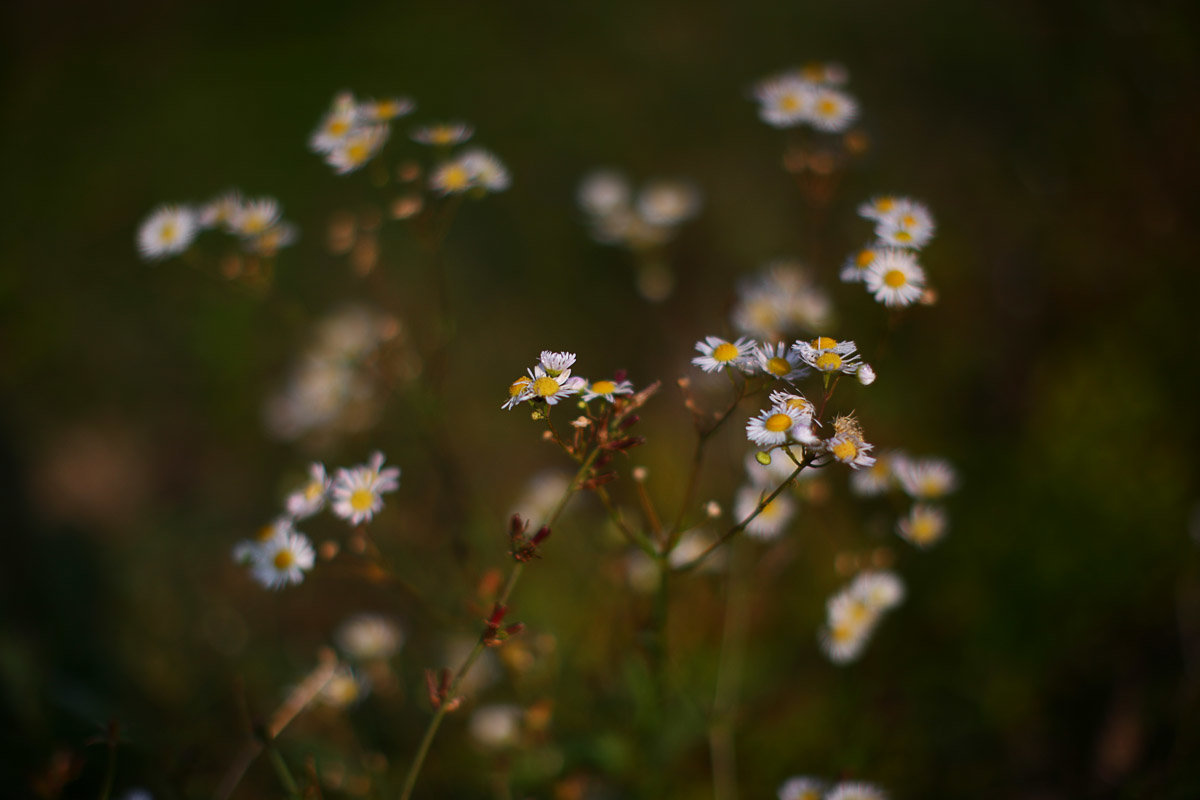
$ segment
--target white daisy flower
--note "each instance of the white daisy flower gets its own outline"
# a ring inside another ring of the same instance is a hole
[[[867,454],[874,446],[863,441],[857,434],[850,432],[839,433],[824,442],[824,448],[834,460],[847,464],[852,469],[856,470],[872,466],[875,462],[875,458]]]
[[[461,154],[458,159],[459,163],[471,174],[473,185],[492,192],[498,192],[508,189],[511,184],[511,177],[504,164],[493,154],[480,148],[474,148]]]
[[[770,540],[778,537],[786,525],[790,522],[796,511],[796,502],[785,493],[780,493],[746,526],[745,531],[749,536],[761,540]],[[752,514],[765,494],[761,488],[753,486],[742,487],[734,498],[734,518],[740,522]]]
[[[286,222],[279,222],[264,232],[247,240],[244,245],[245,249],[252,253],[265,256],[272,256],[280,249],[294,243],[298,237],[298,227]]]
[[[527,376],[521,376],[511,383],[508,390],[508,399],[500,406],[504,410],[510,410],[517,405],[527,400],[532,396],[531,387],[533,383],[533,379]]]
[[[899,520],[897,524],[898,533],[902,538],[918,547],[924,548],[933,545],[942,539],[946,531],[947,525],[947,516],[944,510],[939,507],[927,504],[917,503],[911,509],[909,514]]]
[[[817,89],[813,84],[794,75],[785,75],[758,85],[754,93],[760,103],[759,116],[766,123],[777,128],[789,128],[812,120],[814,103]]]
[[[232,232],[243,237],[253,237],[264,233],[279,222],[282,211],[278,201],[270,197],[263,197],[254,200],[245,202],[231,221]]]
[[[903,601],[905,594],[904,584],[896,573],[888,571],[863,571],[858,574],[846,590],[850,596],[859,599],[873,611],[882,613],[892,609]]]
[[[791,347],[798,352],[804,362],[823,373],[840,372],[854,374],[859,365],[859,356],[855,353],[856,345],[852,340],[841,341],[822,336],[809,341],[798,341]]]
[[[933,238],[934,224],[931,216],[926,209],[918,204],[912,204],[912,209],[888,215],[885,219],[877,223],[875,234],[880,241],[891,246],[909,249],[921,249]]]
[[[818,636],[821,647],[831,661],[837,664],[845,664],[857,659],[863,651],[879,615],[858,598],[853,597],[844,591],[832,596],[827,603],[827,621]]]
[[[432,171],[429,181],[432,189],[442,196],[464,193],[475,187],[475,176],[469,165],[460,160],[451,160],[441,164]]]
[[[525,391],[526,395],[525,399],[542,400],[548,405],[554,405],[560,400],[571,395],[579,393],[586,385],[586,380],[579,377],[572,377],[570,368],[563,370],[560,374],[552,376],[539,365],[530,370],[530,378],[531,382]]]
[[[876,496],[886,493],[892,486],[894,478],[894,466],[902,457],[898,452],[880,454],[876,459],[876,463],[867,469],[853,471],[850,476],[849,483],[852,492],[859,496],[865,497]]]
[[[323,464],[319,462],[313,462],[309,468],[310,480],[301,488],[288,495],[285,501],[285,506],[289,515],[297,520],[306,518],[315,514],[324,508],[332,481],[327,477],[326,470]]]
[[[347,665],[339,665],[330,679],[322,689],[318,697],[321,702],[334,708],[346,708],[362,700],[370,691],[370,681],[365,675],[361,675]]]
[[[808,417],[810,421],[815,414],[815,406],[801,394],[781,391],[772,391],[767,398],[773,407],[790,409],[798,412]]]
[[[579,186],[577,200],[580,206],[586,213],[598,217],[607,217],[615,212],[628,209],[631,204],[631,189],[627,180],[621,174],[608,170],[598,170],[585,177]]]
[[[887,800],[887,796],[882,790],[875,786],[864,782],[844,782],[838,784],[825,796],[825,800]]]
[[[670,227],[677,225],[695,216],[700,209],[701,199],[699,191],[693,186],[684,182],[663,180],[648,183],[638,194],[636,205],[639,214],[643,220],[653,226]]]
[[[255,561],[265,544],[273,540],[283,538],[293,530],[293,519],[288,516],[281,516],[257,530],[253,539],[240,541],[233,547],[232,554],[234,562],[242,566],[249,566]]]
[[[335,515],[355,525],[370,521],[383,506],[382,494],[396,490],[399,485],[400,470],[396,466],[381,471],[385,458],[381,452],[374,452],[366,464],[351,469],[339,468],[331,488],[331,507]]]
[[[449,122],[423,126],[416,129],[411,133],[411,138],[418,143],[436,146],[447,147],[462,143],[470,139],[474,132],[473,127],[463,122]]]
[[[278,589],[290,584],[297,584],[303,581],[305,572],[313,567],[315,559],[315,553],[309,539],[301,533],[290,529],[262,544],[252,564],[252,576],[266,588]]]
[[[779,788],[777,792],[778,800],[822,800],[826,784],[821,780],[806,776],[795,776],[786,780]]]
[[[838,133],[846,130],[856,117],[858,110],[858,103],[845,92],[827,87],[822,87],[815,90],[812,96],[809,120],[813,126],[819,130],[831,133]]]
[[[310,136],[309,146],[313,151],[322,153],[330,151],[355,129],[359,120],[357,105],[352,94],[348,92],[342,92],[335,96],[332,108],[322,119],[317,128]]]
[[[199,209],[197,223],[202,228],[211,228],[220,226],[232,232],[233,221],[241,211],[243,201],[240,192],[236,189],[231,189],[211,200]]]
[[[774,345],[768,344],[762,344],[755,351],[755,355],[760,371],[777,379],[791,382],[802,378],[809,373],[809,369],[805,367],[799,353],[790,351],[786,343],[780,342]]]
[[[358,104],[356,110],[357,118],[368,123],[377,122],[385,122],[410,113],[415,109],[415,104],[411,99],[403,97],[393,97],[380,100],[367,100]]]
[[[925,274],[911,252],[890,248],[882,251],[879,256],[867,271],[864,280],[867,290],[874,295],[875,299],[890,307],[910,305],[920,299],[925,285]]]
[[[763,411],[757,416],[750,419],[746,425],[746,435],[750,441],[764,448],[768,448],[784,444],[791,441],[810,446],[818,441],[810,426],[811,417],[787,406],[777,406]]]
[[[867,271],[878,258],[881,251],[878,247],[864,247],[849,256],[843,264],[839,277],[841,281],[850,283],[863,281]]]
[[[195,213],[186,206],[164,205],[156,209],[140,226],[137,236],[137,243],[140,254],[144,259],[152,261],[184,252],[194,239],[198,229]]]
[[[948,461],[938,458],[925,458],[921,459],[907,459],[896,467],[896,476],[905,492],[915,499],[937,499],[953,491],[958,485],[957,473]]]
[[[553,377],[558,375],[567,370],[575,363],[577,356],[573,353],[565,351],[558,352],[549,350],[540,352],[539,359],[539,363],[542,369],[548,374]]]
[[[360,613],[349,618],[342,623],[337,630],[334,638],[342,652],[349,658],[362,661],[381,660],[389,659],[400,649],[404,642],[404,633],[391,619],[375,613]]]
[[[901,200],[897,195],[881,195],[872,198],[867,202],[860,205],[857,210],[858,214],[865,218],[878,221],[882,221],[895,211]]]
[[[602,397],[610,403],[614,402],[616,395],[626,395],[633,394],[634,390],[632,382],[627,380],[618,382],[611,380],[599,380],[589,384],[583,392],[583,400],[588,401]]]
[[[715,372],[727,367],[732,367],[745,372],[751,370],[755,358],[756,342],[743,337],[731,342],[716,336],[707,336],[704,341],[696,343],[695,347],[702,355],[692,359],[692,364],[701,368],[707,372]]]
[[[381,149],[388,139],[390,131],[386,124],[375,124],[356,128],[326,152],[325,159],[327,164],[334,168],[335,174],[347,174],[360,168],[371,160]]]

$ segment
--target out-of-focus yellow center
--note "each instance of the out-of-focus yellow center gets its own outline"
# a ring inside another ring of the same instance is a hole
[[[591,391],[594,393],[603,395],[610,394],[617,389],[615,382],[606,380],[601,380],[592,384]]]
[[[764,428],[769,431],[774,433],[778,433],[786,431],[792,426],[793,422],[792,418],[788,414],[780,413],[775,413],[766,419],[764,423]]]
[[[798,96],[794,94],[786,94],[781,97],[779,105],[781,110],[789,112],[793,112],[799,110],[802,104]]]
[[[282,549],[276,553],[273,559],[273,563],[276,568],[284,571],[295,564],[295,558],[292,552],[287,549]]]
[[[349,122],[343,119],[335,119],[328,124],[327,131],[331,136],[339,137],[345,134],[349,129]]]
[[[884,283],[889,287],[894,288],[898,288],[907,284],[907,278],[904,272],[900,270],[893,269],[888,271],[883,278]]]
[[[838,105],[837,102],[829,98],[824,98],[817,103],[816,108],[819,115],[826,116],[830,116],[836,113],[838,109]]]
[[[928,542],[935,538],[938,534],[938,527],[933,517],[926,515],[920,515],[911,521],[910,534],[915,541],[922,542]]]
[[[160,228],[160,237],[165,242],[171,242],[177,237],[177,228],[173,222],[167,222]]]
[[[264,230],[267,225],[267,221],[265,217],[259,214],[246,217],[242,224],[242,229],[244,233],[258,233]]]
[[[456,137],[455,132],[451,127],[440,126],[430,130],[428,136],[431,142],[438,145],[452,144]]]
[[[537,378],[532,385],[534,393],[541,397],[549,397],[558,393],[561,388],[560,384],[554,379],[547,376]]]
[[[841,461],[849,461],[854,459],[858,454],[858,447],[856,443],[847,439],[835,445],[832,449],[833,456]]]
[[[833,348],[837,346],[837,341],[828,337],[818,337],[810,343],[813,348],[820,350]]]
[[[839,369],[842,364],[842,357],[835,352],[829,351],[821,354],[815,361],[815,365],[819,370],[827,372]]]
[[[874,261],[876,257],[874,251],[867,249],[863,249],[856,255],[856,264],[859,269],[864,269],[870,266]]]
[[[941,479],[937,477],[930,476],[924,478],[919,481],[919,487],[921,494],[925,497],[936,497],[944,494],[945,485]]]
[[[367,511],[372,507],[374,499],[374,494],[369,490],[364,488],[360,488],[353,491],[349,498],[350,505],[354,511],[359,512]]]
[[[739,353],[737,347],[730,343],[722,343],[715,348],[712,353],[712,358],[719,362],[726,362],[731,361],[737,357]]]
[[[896,231],[893,235],[894,239],[899,242],[910,242],[913,238],[912,234],[907,230],[902,229]]]
[[[323,494],[324,488],[321,482],[313,481],[308,484],[304,490],[304,496],[307,501],[313,501]]]
[[[263,542],[269,541],[274,536],[275,530],[274,525],[265,525],[257,531],[255,537],[258,541]]]
[[[895,204],[894,198],[886,197],[888,198],[881,198],[876,201],[875,205],[878,211],[886,213],[894,208]]]
[[[792,369],[791,365],[784,357],[771,357],[767,362],[767,371],[776,376],[782,376],[788,374]]]
[[[466,169],[459,165],[455,164],[444,170],[441,177],[443,186],[446,190],[457,191],[466,189],[470,183],[470,176]]]
[[[911,214],[905,214],[900,220],[899,224],[903,227],[910,228],[917,225],[917,218]]]
[[[369,147],[364,141],[356,141],[346,147],[346,155],[348,160],[353,163],[363,162],[369,154]]]

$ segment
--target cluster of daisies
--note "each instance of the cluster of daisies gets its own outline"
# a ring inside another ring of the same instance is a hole
[[[752,89],[752,95],[759,104],[759,117],[774,128],[788,129],[806,125],[824,133],[840,133],[846,131],[858,116],[858,102],[842,89],[848,78],[848,73],[841,65],[829,63],[809,65],[771,76],[758,82]]]
[[[277,250],[294,242],[297,236],[296,227],[282,219],[282,210],[277,200],[268,196],[246,200],[238,190],[229,190],[199,206],[183,204],[165,204],[154,210],[141,224],[136,237],[139,254],[148,261],[159,260],[184,253],[203,231],[220,230],[235,237],[244,251],[258,255],[273,255]]]
[[[895,607],[903,600],[905,591],[903,582],[895,573],[888,571],[862,571],[848,585],[828,599],[826,606],[826,623],[819,633],[819,640],[822,648],[831,661],[838,664],[849,663],[860,656],[884,613]]]
[[[690,183],[673,180],[656,180],[647,182],[637,193],[625,175],[609,170],[598,170],[583,178],[578,190],[578,202],[587,219],[593,238],[600,243],[620,245],[639,250],[663,244],[673,238],[679,226],[699,213],[702,202],[699,190]]]
[[[844,781],[832,786],[824,780],[807,776],[795,776],[785,781],[779,788],[777,794],[778,800],[886,800],[886,795],[884,791],[868,782]]]
[[[302,582],[305,573],[314,566],[315,551],[308,537],[295,528],[297,522],[313,516],[328,506],[334,515],[357,527],[368,522],[383,508],[382,495],[398,489],[400,472],[398,467],[383,468],[385,456],[375,451],[365,464],[349,468],[339,468],[331,479],[328,475],[325,466],[318,462],[309,466],[309,481],[286,497],[284,513],[260,530],[255,539],[239,542],[232,551],[235,562],[250,568],[252,576],[265,587],[275,589]]]
[[[619,395],[631,395],[634,391],[632,383],[619,374],[613,378],[594,381],[570,374],[576,359],[576,354],[568,352],[541,351],[537,364],[527,369],[527,375],[520,377],[510,384],[507,399],[501,406],[506,411],[526,402],[554,405],[565,398],[579,394],[584,402],[599,399],[612,403]]]
[[[359,306],[349,306],[335,311],[318,323],[312,342],[293,367],[282,388],[267,399],[264,408],[264,421],[268,431],[278,439],[294,440],[308,434],[330,434],[336,431],[362,430],[377,418],[380,398],[372,368],[384,346],[400,335],[400,323],[395,319]]]
[[[848,283],[861,282],[877,301],[889,307],[904,307],[927,298],[927,284],[925,272],[917,260],[917,252],[932,240],[935,226],[931,213],[926,206],[910,198],[887,196],[879,196],[861,205],[857,213],[875,223],[875,240],[848,257],[840,273],[841,280]]]
[[[737,333],[762,340],[780,341],[799,331],[826,329],[832,318],[832,305],[827,294],[815,285],[808,271],[796,263],[789,261],[776,261],[768,264],[756,275],[739,282],[737,289],[738,299],[731,313],[731,320]]]
[[[381,100],[357,100],[351,92],[343,91],[335,95],[331,106],[309,139],[310,148],[323,156],[337,174],[345,174],[358,170],[378,155],[391,135],[391,121],[411,113],[416,104],[408,98],[398,97]],[[438,148],[441,160],[430,172],[428,181],[431,189],[441,195],[495,192],[507,189],[511,181],[508,171],[498,157],[477,146],[451,155],[451,149],[468,141],[474,133],[472,126],[459,122],[420,126],[410,131],[412,141]]]
[[[934,457],[915,458],[900,451],[891,451],[880,456],[871,468],[854,474],[851,479],[851,488],[856,494],[866,497],[882,495],[894,490],[901,491],[914,502],[907,514],[898,520],[896,530],[900,537],[920,548],[926,548],[940,541],[947,531],[948,519],[945,509],[937,503],[958,488],[958,476],[953,466],[945,459]]]

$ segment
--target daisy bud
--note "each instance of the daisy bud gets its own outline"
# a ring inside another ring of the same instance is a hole
[[[876,373],[870,365],[866,364],[862,364],[855,373],[860,383],[865,386],[874,382],[876,378]]]
[[[767,452],[763,451],[755,452],[755,460],[760,464],[764,466],[769,466],[772,462],[772,456]]]

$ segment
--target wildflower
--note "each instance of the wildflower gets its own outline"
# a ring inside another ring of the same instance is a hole
[[[233,560],[239,565],[248,566],[254,562],[265,545],[272,540],[282,538],[292,531],[293,520],[287,516],[281,516],[259,529],[253,539],[240,541],[234,547],[232,553]]]
[[[309,138],[309,148],[316,152],[325,153],[330,151],[340,144],[355,128],[359,119],[358,108],[353,96],[350,92],[342,92],[335,96],[332,108],[322,119],[317,128]]]
[[[788,406],[784,405],[767,409],[749,420],[746,425],[747,439],[762,447],[772,447],[794,441],[803,444],[815,444],[818,440],[810,428],[811,418]]]
[[[887,800],[886,794],[880,789],[870,784],[861,782],[844,782],[838,784],[825,796],[825,800]]]
[[[376,660],[386,660],[395,654],[404,643],[404,635],[401,629],[390,619],[381,615],[372,613],[360,613],[349,618],[341,624],[334,635],[338,645],[348,658],[365,661]]]
[[[241,211],[243,202],[240,192],[236,189],[231,189],[211,200],[199,209],[197,223],[202,228],[210,228],[221,226],[232,232],[232,222]]]
[[[428,125],[420,127],[414,130],[411,135],[412,139],[418,143],[443,147],[447,147],[462,143],[470,139],[474,132],[473,127],[465,123],[458,122]]]
[[[756,346],[752,340],[742,337],[732,342],[715,336],[707,336],[703,342],[697,342],[695,347],[702,355],[693,359],[692,363],[707,372],[715,372],[727,367],[732,367],[742,371],[749,371],[754,358]]]
[[[795,776],[784,782],[777,791],[778,800],[821,800],[825,790],[825,783],[817,779],[805,776]]]
[[[700,192],[692,185],[677,181],[656,181],[646,185],[639,194],[637,200],[637,210],[643,220],[653,226],[673,227],[695,216],[701,205]]]
[[[374,452],[366,464],[350,469],[339,469],[331,487],[332,509],[335,514],[355,525],[370,521],[383,505],[382,494],[396,490],[399,485],[400,470],[396,466],[381,471],[385,458],[381,452]]]
[[[788,74],[760,83],[754,92],[756,99],[760,102],[759,115],[764,122],[776,128],[790,128],[811,120],[816,89],[813,84],[794,75]]]
[[[824,373],[841,372],[852,374],[858,369],[859,359],[855,352],[856,346],[853,341],[840,341],[822,336],[809,341],[798,341],[792,346],[800,355],[802,360],[819,371]]]
[[[611,380],[599,380],[590,384],[583,392],[583,400],[588,401],[602,397],[610,403],[614,402],[615,396],[632,394],[634,390],[632,382],[626,380],[618,382]]]
[[[557,375],[551,375],[539,364],[530,371],[531,382],[525,390],[523,399],[544,401],[548,405],[554,405],[561,399],[580,392],[586,384],[586,380],[579,377],[572,377],[570,369],[564,369]]]
[[[303,519],[319,512],[325,505],[332,481],[327,477],[324,465],[319,462],[313,462],[309,468],[310,480],[302,487],[289,495],[285,501],[285,506],[289,515],[294,519]]]
[[[868,270],[878,258],[881,251],[876,247],[864,247],[847,258],[839,275],[841,281],[850,283],[863,281]]]
[[[875,612],[885,612],[897,606],[904,599],[905,589],[903,583],[895,573],[888,571],[863,571],[857,575],[848,588],[849,594],[861,600],[870,609]]]
[[[787,381],[795,381],[804,377],[809,371],[803,364],[802,360],[798,353],[790,352],[786,343],[781,342],[774,345],[768,344],[762,344],[756,349],[754,354],[762,372],[777,379]]]
[[[369,122],[385,122],[395,118],[409,114],[415,109],[415,104],[411,99],[402,97],[393,97],[377,101],[370,100],[358,104],[356,111],[357,118]]]
[[[784,407],[798,412],[807,416],[811,419],[815,413],[815,406],[806,398],[800,394],[781,391],[772,391],[768,398],[773,407]]]
[[[441,163],[430,175],[430,186],[441,195],[462,194],[474,187],[474,176],[469,168],[470,164],[464,164],[460,159]]]
[[[938,458],[927,458],[923,459],[907,459],[896,467],[896,475],[904,491],[915,499],[937,499],[953,491],[957,485],[957,473],[948,461]]]
[[[864,280],[867,290],[873,294],[876,300],[890,307],[897,306],[908,306],[920,299],[925,285],[925,274],[911,252],[890,248],[882,251],[866,272]]]
[[[919,547],[923,548],[934,544],[943,538],[947,525],[947,519],[944,510],[936,506],[916,502],[911,509],[908,515],[898,521],[897,526],[898,533],[902,538]]]
[[[481,745],[491,748],[499,748],[515,744],[519,736],[523,713],[519,706],[508,704],[483,705],[473,713],[468,723],[468,728],[472,737]]]
[[[281,222],[249,240],[245,244],[245,248],[249,251],[260,255],[269,256],[273,255],[281,248],[292,244],[298,237],[298,229],[290,223]]]
[[[308,538],[301,533],[289,527],[280,531],[277,535],[262,544],[252,563],[252,575],[266,588],[278,589],[290,584],[298,584],[304,580],[304,572],[312,568],[315,558],[314,550]]]
[[[496,192],[508,189],[511,183],[511,178],[504,164],[493,154],[480,148],[475,148],[465,152],[459,156],[459,162],[472,177],[472,181],[474,185],[487,191]]]
[[[231,220],[232,231],[238,235],[245,237],[252,237],[264,233],[278,222],[282,212],[278,201],[270,197],[264,197],[251,201],[245,202]]]
[[[885,220],[897,207],[901,199],[893,195],[882,195],[872,198],[867,202],[860,205],[857,210],[859,215],[865,218],[880,221]]]
[[[885,493],[892,484],[894,476],[894,464],[898,463],[903,457],[898,453],[893,452],[878,456],[874,465],[867,469],[853,471],[850,477],[850,488],[856,494],[864,497],[875,496]]]
[[[626,179],[619,174],[608,170],[598,170],[585,177],[581,183],[577,195],[578,203],[585,212],[597,217],[607,217],[617,211],[627,209],[631,202],[631,190]]]
[[[319,698],[325,704],[335,708],[345,708],[358,702],[370,692],[370,682],[365,676],[358,673],[350,667],[345,665],[340,665],[320,693]]]
[[[827,625],[819,632],[819,641],[826,654],[834,663],[843,664],[857,659],[861,654],[877,620],[878,615],[865,601],[844,590],[827,600]]]
[[[380,150],[386,142],[390,132],[386,124],[375,124],[356,128],[343,138],[326,152],[325,159],[337,174],[347,174],[360,168],[372,159]]]
[[[869,450],[873,449],[873,445],[866,443],[862,437],[862,431],[856,419],[851,416],[842,416],[834,420],[835,435],[824,442],[824,449],[833,459],[848,465],[853,469],[872,466],[875,462],[875,458],[867,454]]]
[[[893,246],[912,249],[920,249],[932,239],[935,227],[932,215],[926,206],[916,201],[905,198],[896,201],[892,208],[878,220],[875,231],[877,237],[885,243]]]
[[[795,501],[785,493],[781,493],[765,505],[759,514],[745,526],[745,530],[748,535],[761,540],[770,540],[777,537],[795,514],[796,506]],[[739,522],[750,517],[766,494],[758,487],[748,486],[741,489],[735,497],[734,508],[734,516]]]
[[[564,351],[560,352],[550,351],[547,350],[540,353],[539,360],[540,366],[548,374],[553,377],[557,377],[574,364],[577,358],[576,354]]]
[[[778,340],[797,331],[823,327],[829,320],[831,305],[828,296],[814,285],[807,270],[792,261],[774,261],[767,265],[762,273],[749,280],[740,282],[738,287],[739,301],[732,311],[732,322],[740,333],[765,339]]]
[[[184,252],[191,243],[197,232],[197,221],[195,213],[185,206],[163,205],[156,209],[142,224],[138,231],[137,240],[139,252],[144,259],[152,261]]]
[[[846,130],[857,115],[859,105],[847,94],[834,88],[822,87],[812,92],[810,103],[809,120],[813,126],[819,130],[831,133],[837,133]]]
[[[530,393],[530,388],[533,382],[532,378],[525,376],[521,376],[514,381],[510,386],[508,392],[508,398],[502,406],[502,410],[509,410],[525,400],[529,399]]]

